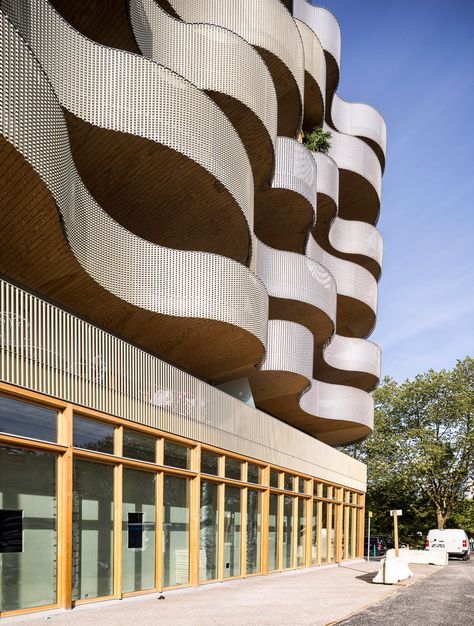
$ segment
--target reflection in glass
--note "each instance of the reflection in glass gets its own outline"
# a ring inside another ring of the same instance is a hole
[[[269,506],[269,521],[268,544],[268,570],[271,571],[277,569],[278,563],[277,559],[278,551],[278,494],[270,493]]]
[[[241,570],[241,492],[239,488],[226,485],[225,490],[224,527],[224,578],[236,576],[240,576]]]
[[[75,415],[73,426],[73,446],[104,453],[113,454],[114,450],[114,426],[110,425],[86,418]]]
[[[217,557],[218,535],[218,484],[207,481],[201,481],[200,492],[200,550],[199,559],[200,581],[217,579]]]
[[[252,463],[248,463],[248,471],[247,482],[257,484],[261,483],[260,482],[260,470],[259,466]]]
[[[237,480],[241,480],[241,471],[242,463],[236,459],[229,457],[225,457],[225,477]]]
[[[0,611],[9,611],[56,603],[56,556],[57,536],[56,513],[56,456],[49,453],[31,450],[0,447],[0,509],[4,510],[3,523],[9,523],[8,532],[1,532],[0,577]],[[21,538],[17,532],[22,528],[23,532]]]
[[[317,564],[318,537],[317,532],[318,510],[318,504],[316,500],[314,500],[313,503],[312,528],[312,554],[311,559],[313,564]]]
[[[123,431],[123,456],[129,458],[136,459],[148,462],[155,463],[156,461],[156,438],[140,432],[124,428]]]
[[[283,569],[293,567],[293,497],[284,495],[283,527],[283,563],[282,565]]]
[[[155,586],[155,473],[124,468],[123,475],[122,542],[122,556],[123,562],[122,589],[124,593],[149,589]]]
[[[306,485],[304,484],[306,483],[305,479],[300,477],[300,478],[296,479],[298,480],[298,492],[304,494],[305,492]]]
[[[261,568],[260,558],[261,554],[261,494],[257,491],[253,489],[248,489],[247,519],[247,533],[246,564],[247,574],[259,572]]]
[[[279,488],[279,472],[275,470],[270,470],[270,486],[274,488]]]
[[[187,446],[171,441],[165,440],[164,445],[164,465],[185,469],[190,469],[191,448]]]
[[[57,412],[51,408],[26,402],[5,396],[0,396],[0,431],[8,434],[56,442],[57,438],[56,428],[57,424]]]
[[[318,487],[319,483],[315,480],[314,482],[313,480],[313,494],[314,496],[318,496]]]
[[[321,546],[321,562],[328,562],[328,540],[327,517],[327,507],[329,506],[326,502],[322,502],[322,523]]]
[[[333,563],[335,559],[335,506],[331,505],[328,505],[328,526],[330,529],[330,559]]]
[[[352,530],[353,526],[352,519],[352,509],[348,507],[348,519],[347,540],[347,558],[351,559],[352,555],[352,550],[353,546],[352,537]]]
[[[293,475],[287,474],[285,472],[284,477],[284,489],[287,490],[293,491],[294,489],[294,479]]]
[[[164,480],[163,561],[163,574],[164,586],[171,586],[189,583],[189,479],[182,477],[169,475],[165,475]]]
[[[201,472],[213,475],[218,475],[218,463],[219,457],[218,455],[206,450],[201,450]]]
[[[111,595],[113,591],[113,498],[114,470],[113,466],[84,460],[74,459],[73,512],[73,599],[101,597]]]
[[[306,559],[305,553],[306,547],[306,531],[305,508],[305,502],[303,498],[298,498],[298,532],[297,555],[297,565],[300,566],[305,565]]]

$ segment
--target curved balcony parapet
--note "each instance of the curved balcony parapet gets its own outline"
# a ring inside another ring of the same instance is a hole
[[[132,27],[139,46],[144,56],[169,68],[187,79],[201,89],[210,92],[220,92],[245,105],[258,119],[267,131],[271,144],[275,147],[277,130],[277,100],[273,81],[265,63],[256,50],[242,37],[226,28],[212,24],[201,24],[187,23],[173,17],[154,0],[129,0],[130,15]],[[249,116],[242,112],[232,115],[232,105],[228,105],[224,102],[222,107],[233,123],[247,147],[250,140],[245,141],[243,134],[254,130],[249,123]],[[253,147],[248,152],[252,162]],[[257,154],[254,159],[262,159],[261,154]],[[264,140],[257,136],[259,144]]]
[[[372,430],[373,426],[374,409],[372,397],[367,393],[361,390],[350,387],[325,383],[316,380],[312,380],[310,389],[304,394],[300,400],[300,406],[305,412],[319,416],[328,419],[354,422],[367,427]]]
[[[170,162],[170,153],[174,151],[200,166],[214,178],[214,187],[221,183],[241,210],[248,226],[246,246],[249,242],[248,231],[253,229],[253,180],[250,162],[241,140],[229,120],[212,99],[191,83],[168,69],[138,55],[116,49],[108,48],[89,40],[74,29],[58,14],[46,0],[2,0],[2,6],[31,46],[49,78],[62,106],[78,118],[94,126],[147,139],[169,148],[166,161]],[[122,223],[132,231],[139,218],[131,223]],[[158,201],[155,197],[154,210]]]
[[[336,94],[334,94],[331,109],[331,117],[332,123],[339,132],[349,135],[355,136],[367,142],[370,147],[375,151],[383,169],[385,164],[387,135],[386,137],[386,124],[381,114],[373,107],[365,103],[347,102],[341,98]]]
[[[301,20],[295,19],[303,44],[305,59],[305,94],[303,124],[303,129],[307,131],[321,125],[324,119],[326,87],[326,64],[324,51],[315,33]]]
[[[369,271],[355,263],[338,258],[323,250],[311,235],[307,244],[307,253],[308,257],[316,261],[329,270],[336,282],[337,290],[338,295],[344,296],[362,302],[376,315],[377,307],[377,282],[373,276]]]
[[[293,16],[306,24],[315,34],[318,38],[324,50],[331,54],[338,67],[340,66],[341,48],[341,35],[339,23],[334,15],[328,10],[322,7],[315,6],[307,0],[293,0]]]
[[[339,190],[339,169],[337,164],[334,159],[325,154],[318,152],[311,152],[316,163],[317,173],[317,188],[318,194],[324,194],[332,199],[337,207],[338,206]]]
[[[284,320],[269,320],[268,326],[267,349],[265,358],[259,369],[262,371],[285,371],[295,373],[305,377],[311,380],[313,367],[313,356],[314,340],[311,331],[300,324]]]
[[[304,91],[304,54],[302,41],[293,18],[284,5],[278,0],[220,0],[205,0],[189,2],[189,0],[167,0],[170,7],[186,22],[200,23],[204,22],[222,26],[238,34],[260,51],[272,74],[277,92],[279,107],[279,117],[284,107],[288,106],[287,115],[297,114],[290,124],[285,124],[285,133],[279,118],[278,135],[295,136],[301,120]],[[285,72],[282,66],[273,62],[277,59],[290,72],[298,93],[294,93],[283,76]],[[295,112],[295,105],[300,110]]]
[[[383,248],[383,240],[379,231],[373,226],[367,223],[336,218],[333,222],[329,234],[329,242],[336,250],[342,253],[354,255],[362,255],[373,259],[380,268],[382,266]]]
[[[270,296],[275,298],[302,302],[322,311],[333,323],[336,315],[336,284],[332,275],[325,267],[315,260],[306,256],[290,252],[272,249],[257,239],[256,246],[256,273],[265,286]]]
[[[380,347],[372,342],[360,338],[344,337],[336,334],[323,352],[323,356],[324,360],[330,367],[351,372],[362,372],[370,374],[378,380],[380,379],[381,357],[381,352]]]
[[[317,167],[311,153],[304,145],[293,139],[285,137],[277,137],[277,145],[275,171],[274,177],[272,183],[272,188],[276,189],[278,188],[287,189],[295,192],[304,197],[312,206],[316,215],[316,195]]]
[[[60,226],[53,202],[50,209],[44,199],[39,210],[50,211],[48,227],[40,246],[35,230],[31,235],[23,228],[22,241],[35,236],[35,247],[27,250],[26,261],[23,255],[26,244],[17,248],[12,256],[3,246],[1,271],[14,272],[14,277],[33,288],[42,289],[39,285],[47,285],[49,296],[61,299],[68,288],[64,281],[54,280],[47,269],[55,255],[64,254],[53,263],[61,270],[62,262],[70,273],[67,277],[79,305],[88,292],[95,298],[94,307],[105,312],[105,319],[111,324],[123,314],[128,322],[119,324],[122,334],[143,323],[143,319],[134,317],[137,309],[175,318],[203,318],[235,326],[236,335],[242,339],[244,330],[257,338],[261,346],[265,346],[268,315],[268,297],[264,286],[248,268],[228,258],[208,253],[183,251],[165,248],[137,237],[115,222],[96,202],[85,187],[77,172],[69,147],[67,130],[61,106],[45,74],[26,43],[4,13],[0,11],[3,49],[0,82],[3,103],[0,119],[0,131],[4,138],[33,169],[49,191],[59,211],[64,230]],[[16,202],[6,204],[15,208],[8,214],[3,211],[3,227],[17,232],[22,230],[16,223],[19,219],[21,198],[27,199],[23,212],[38,212],[37,204],[31,199],[42,192],[40,183],[30,188],[24,165],[18,169],[25,186],[16,196]],[[149,330],[142,335],[147,336],[156,318],[147,317]],[[159,335],[159,322],[151,334]],[[69,246],[62,245],[65,231]],[[94,308],[90,307],[87,314],[94,317]],[[83,272],[73,264],[76,260]]]

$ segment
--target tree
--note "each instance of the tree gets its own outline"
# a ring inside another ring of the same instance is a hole
[[[331,138],[331,132],[323,130],[323,128],[319,127],[315,127],[312,131],[304,133],[303,142],[309,150],[322,153],[327,154],[331,146],[330,140]]]
[[[431,371],[399,384],[388,376],[373,394],[375,406],[375,433],[363,442],[346,447],[345,451],[368,464],[368,488],[367,507],[374,511],[374,519],[380,526],[379,531],[386,531],[391,527],[387,513],[390,508],[404,508],[402,526],[408,534],[432,527],[436,521],[437,528],[443,528],[449,517],[460,519],[470,510],[466,498],[473,486],[474,466],[474,359],[468,357],[458,362],[452,371]]]

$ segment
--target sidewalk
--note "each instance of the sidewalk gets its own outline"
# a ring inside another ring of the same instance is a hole
[[[439,567],[424,565],[410,565],[415,577],[395,586],[374,585],[370,582],[378,568],[378,563],[355,561],[338,566],[326,566],[274,574],[264,577],[258,577],[202,586],[198,588],[169,591],[164,593],[166,599],[158,602],[156,594],[119,601],[112,601],[78,607],[70,612],[58,611],[8,619],[5,623],[44,623],[46,615],[50,626],[68,624],[94,626],[149,626],[159,624],[168,626],[251,626],[300,625],[323,626],[336,622],[367,606],[387,597],[439,570]]]

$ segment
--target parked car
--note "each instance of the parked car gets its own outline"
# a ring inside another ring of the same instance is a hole
[[[437,548],[443,548],[448,552],[448,556],[461,558],[466,561],[470,559],[469,539],[465,531],[461,529],[433,529],[428,532],[426,540],[425,547],[426,549]]]
[[[384,556],[386,553],[388,548],[386,540],[386,537],[378,535],[371,535],[370,540],[370,556]],[[364,544],[364,554],[367,555],[368,541],[368,537],[365,537]]]

